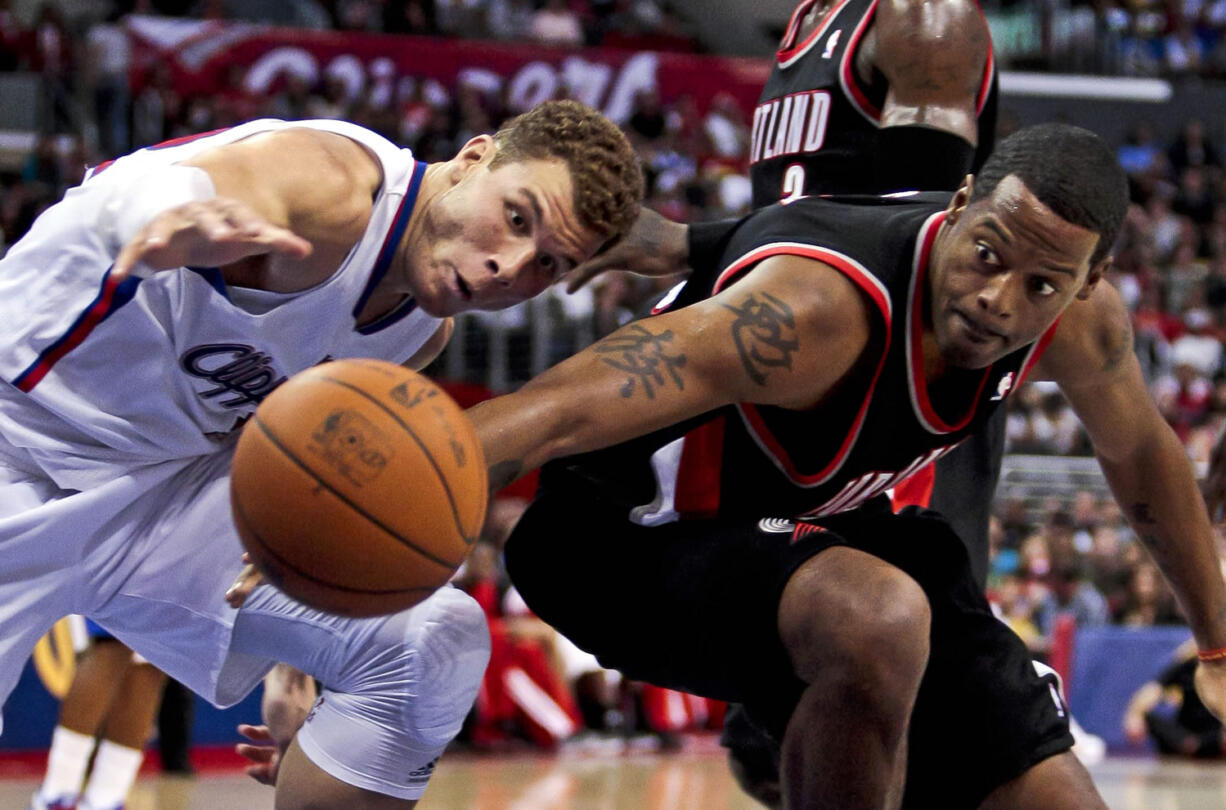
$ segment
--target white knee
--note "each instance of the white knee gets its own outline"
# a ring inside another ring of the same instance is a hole
[[[346,645],[345,661],[325,682],[325,690],[297,738],[305,754],[317,765],[344,782],[402,798],[417,798],[425,787],[437,758],[459,731],[477,695],[489,656],[490,641],[483,611],[470,596],[448,586],[410,610],[374,621],[378,624]]]

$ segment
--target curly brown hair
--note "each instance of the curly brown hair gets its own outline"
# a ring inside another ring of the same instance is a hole
[[[644,182],[640,162],[626,137],[617,126],[598,112],[579,102],[568,100],[542,102],[530,110],[505,122],[493,136],[498,148],[490,165],[491,170],[509,162],[539,159],[564,161],[573,181],[575,211],[583,226],[603,237],[603,250],[621,238],[636,220],[644,191]]]

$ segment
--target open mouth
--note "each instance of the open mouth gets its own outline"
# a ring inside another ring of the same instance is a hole
[[[461,275],[457,272],[455,272],[456,285],[462,297],[466,300],[472,300],[472,291]]]

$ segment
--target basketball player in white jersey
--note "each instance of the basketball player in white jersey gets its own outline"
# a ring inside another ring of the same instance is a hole
[[[550,102],[510,122],[495,135],[472,138],[450,161],[427,165],[367,130],[346,123],[262,121],[142,150],[98,168],[41,217],[0,263],[0,526],[0,700],[8,696],[35,641],[63,614],[85,613],[161,669],[219,706],[239,701],[280,660],[320,680],[326,689],[281,764],[277,807],[412,808],[473,700],[489,652],[482,612],[465,594],[447,587],[408,612],[376,619],[351,621],[308,609],[269,587],[258,587],[239,612],[222,595],[243,564],[227,501],[230,459],[238,428],[268,393],[287,377],[331,357],[371,356],[420,367],[438,352],[451,330],[449,315],[466,309],[498,309],[526,299],[621,235],[635,217],[643,183],[637,159],[616,126],[575,102]]]

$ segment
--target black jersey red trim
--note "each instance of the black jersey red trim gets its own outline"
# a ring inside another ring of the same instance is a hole
[[[853,107],[869,121],[875,125],[880,124],[881,110],[872,103],[856,77],[854,62],[857,48],[875,13],[878,3],[874,0],[853,31],[842,57],[839,73],[839,79],[846,97]]]
[[[975,415],[983,389],[993,370],[991,365],[984,370],[968,411],[953,421],[947,421],[937,413],[929,395],[923,356],[923,303],[927,292],[924,285],[926,279],[932,244],[945,217],[944,211],[931,216],[921,229],[916,245],[915,264],[908,295],[907,353],[909,369],[908,382],[915,413],[920,424],[931,433],[938,434],[952,433],[966,427]]]
[[[819,0],[811,0],[807,2],[802,2],[793,13],[779,48],[776,53],[776,60],[780,68],[786,68],[793,64],[811,48],[827,30],[834,19],[852,0],[841,0],[832,7],[801,43],[794,44],[804,17]]]
[[[862,403],[843,442],[829,463],[816,473],[804,473],[798,468],[785,448],[773,435],[756,406],[751,403],[738,403],[737,408],[754,442],[792,482],[803,487],[815,487],[824,483],[840,469],[858,439],[878,380],[885,365],[892,335],[892,303],[887,289],[881,281],[859,262],[843,253],[804,243],[782,242],[765,245],[742,256],[721,273],[711,293],[716,294],[739,276],[767,258],[778,255],[793,255],[821,262],[841,272],[857,285],[876,305],[884,321],[885,337],[880,356]]]

